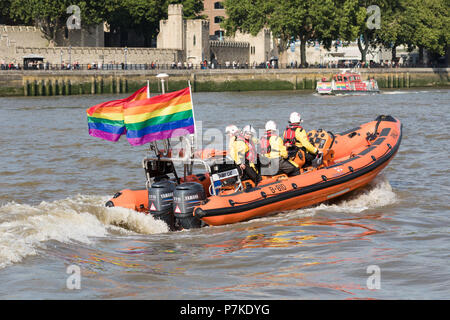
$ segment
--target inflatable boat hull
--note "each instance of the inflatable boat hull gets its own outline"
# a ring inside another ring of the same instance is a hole
[[[298,209],[320,203],[345,194],[365,185],[372,181],[387,165],[392,159],[400,146],[401,138],[401,124],[396,118],[388,117],[384,120],[371,122],[336,136],[335,143],[335,163],[324,168],[307,172],[297,176],[261,185],[251,190],[244,191],[237,194],[210,197],[207,203],[198,207],[193,213],[209,225],[220,225],[234,223],[268,215],[282,211]],[[370,135],[374,133],[375,125],[378,133],[371,139]]]
[[[390,116],[380,116],[375,120],[334,136],[333,142],[329,150],[333,150],[333,159],[324,166],[317,168],[309,168],[298,176],[290,177],[283,175],[272,177],[266,177],[256,188],[252,186],[242,191],[214,196],[209,195],[210,180],[208,175],[199,178],[199,175],[188,176],[185,182],[196,182],[201,183],[208,197],[204,203],[194,208],[193,215],[208,225],[221,225],[235,223],[269,215],[289,210],[293,210],[318,204],[343,195],[368,184],[386,167],[396,154],[400,146],[402,135],[402,126],[400,121]],[[152,212],[148,205],[148,193],[146,189],[140,190],[130,190],[126,189],[116,194],[106,205],[127,208],[147,213]]]

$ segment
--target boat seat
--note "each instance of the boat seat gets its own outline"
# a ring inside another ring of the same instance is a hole
[[[335,153],[333,149],[329,149],[326,153],[325,152],[323,156],[322,165],[325,167],[327,167],[333,164],[334,164],[334,155]]]
[[[278,158],[274,159],[271,159],[264,156],[260,155],[259,160],[260,158],[260,172],[261,176],[272,176],[276,175],[279,171],[279,160]]]

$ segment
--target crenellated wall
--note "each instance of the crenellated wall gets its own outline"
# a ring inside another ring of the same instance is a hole
[[[241,65],[249,63],[249,42],[229,41],[215,41],[210,41],[210,46],[211,56],[214,56],[218,63],[222,65],[222,66],[228,64],[232,65],[233,61]]]
[[[31,26],[12,26],[0,25],[0,38],[7,41],[4,43],[0,44],[1,48],[4,45],[9,46],[13,46],[22,44],[26,43],[29,47],[46,47],[49,45],[49,41],[45,38],[42,32],[37,27]]]
[[[21,57],[31,53],[43,56],[45,57],[45,61],[54,64],[60,64],[62,62],[66,64],[71,61],[73,65],[76,61],[80,64],[104,64],[115,63],[117,64],[124,63],[126,56],[127,63],[140,64],[149,64],[153,62],[158,63],[168,63],[168,61],[178,61],[180,52],[178,50],[170,49],[140,48],[109,48],[83,47],[74,47],[70,48],[64,47],[46,48],[16,47],[15,52],[16,56]]]

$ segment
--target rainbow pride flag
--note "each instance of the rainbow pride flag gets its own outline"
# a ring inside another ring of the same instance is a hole
[[[87,118],[89,133],[92,136],[115,142],[119,140],[120,136],[126,133],[126,127],[124,121],[123,113],[124,105],[129,102],[147,99],[147,85],[137,91],[129,97],[122,99],[105,102],[96,105],[87,109]]]
[[[127,138],[130,144],[134,146],[142,145],[153,141],[166,139],[191,134],[195,132],[194,121],[193,106],[191,96],[190,87],[181,90],[152,97],[148,99],[129,102],[125,103],[123,111],[124,120]]]

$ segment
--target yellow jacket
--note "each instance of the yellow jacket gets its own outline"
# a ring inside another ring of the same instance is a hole
[[[230,149],[230,153],[233,160],[235,161],[236,165],[245,164],[246,160],[246,155],[248,151],[249,153],[249,148],[248,146],[243,140],[239,139],[235,139],[234,138],[233,145]],[[251,162],[250,161],[250,166],[254,168],[255,167],[255,163]]]
[[[283,141],[279,136],[273,135],[272,135],[269,140],[270,149],[271,151],[270,153],[266,153],[264,156],[271,159],[276,158],[280,158],[280,157],[285,159],[288,158],[288,153],[286,148],[284,145]]]
[[[297,128],[295,132],[295,137],[297,142],[295,144],[298,148],[305,147],[308,152],[315,155],[318,151],[319,150],[310,143],[305,130],[303,129]]]
[[[228,147],[228,151],[227,154],[231,157],[233,158],[234,152],[234,147],[236,139],[236,136],[232,136],[230,139]]]

